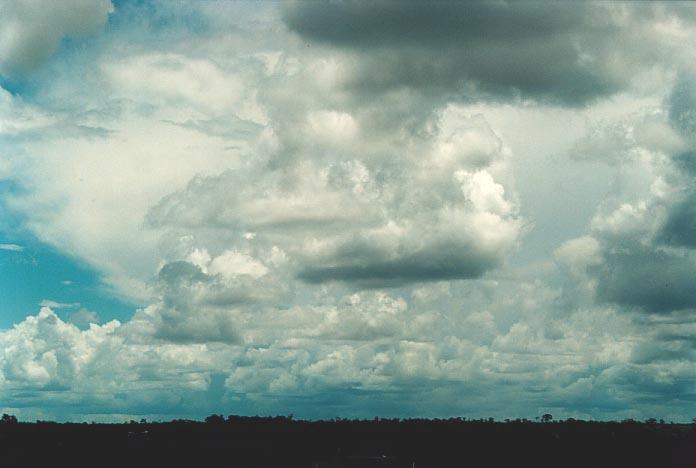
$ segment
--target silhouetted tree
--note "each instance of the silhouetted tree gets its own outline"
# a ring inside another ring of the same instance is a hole
[[[17,418],[13,415],[11,415],[4,413],[0,419],[0,423],[5,424],[17,424],[18,422]]]
[[[213,414],[205,418],[205,422],[209,424],[215,424],[217,425],[224,424],[225,420],[224,416],[220,414]]]

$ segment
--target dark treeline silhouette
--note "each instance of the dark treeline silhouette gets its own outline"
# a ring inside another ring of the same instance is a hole
[[[517,420],[497,422],[492,419],[468,420],[464,418],[438,419],[396,419],[307,421],[284,417],[252,417],[212,415],[203,421],[177,420],[166,422],[133,421],[122,424],[19,422],[12,416],[4,415],[0,421],[0,467],[46,466],[197,467],[289,467],[323,468],[382,467],[426,468],[447,467],[642,467],[696,467],[696,424],[673,424],[651,419],[646,421],[594,422],[576,420],[554,421],[549,413],[537,421]]]

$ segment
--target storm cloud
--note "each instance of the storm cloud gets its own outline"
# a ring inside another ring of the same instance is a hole
[[[357,93],[379,92],[406,87],[445,93],[451,98],[467,100],[489,98],[505,100],[521,98],[572,106],[580,106],[624,89],[635,74],[651,66],[656,49],[649,35],[649,20],[660,13],[655,5],[519,2],[378,2],[349,1],[337,3],[310,3],[296,2],[286,7],[284,19],[289,28],[311,42],[316,41],[354,52],[360,61],[351,82]]]

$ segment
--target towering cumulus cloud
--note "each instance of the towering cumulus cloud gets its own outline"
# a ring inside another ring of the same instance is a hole
[[[421,142],[413,154],[398,147],[398,154],[376,156],[356,154],[350,159],[342,157],[335,160],[316,156],[311,147],[299,149],[307,155],[280,170],[253,167],[229,171],[221,176],[194,179],[185,190],[166,197],[150,213],[148,219],[158,227],[182,227],[191,231],[200,226],[216,226],[233,244],[233,252],[250,259],[235,265],[250,270],[239,273],[264,277],[278,269],[311,284],[342,280],[363,287],[391,286],[425,281],[476,278],[498,265],[515,244],[520,230],[515,204],[491,173],[495,164],[504,164],[501,142],[480,116],[459,122],[456,129],[439,129],[432,139]],[[359,141],[367,138],[351,115],[345,113],[340,117],[353,123],[351,138]],[[341,150],[328,145],[322,150],[331,152]],[[236,273],[232,265],[227,273]],[[213,251],[213,255],[227,254]]]

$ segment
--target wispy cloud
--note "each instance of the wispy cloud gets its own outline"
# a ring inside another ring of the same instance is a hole
[[[17,244],[9,243],[0,243],[0,250],[11,251],[16,252],[20,252],[24,250],[24,247]]]
[[[80,303],[77,302],[73,303],[63,303],[47,299],[44,299],[38,304],[42,307],[47,307],[53,309],[57,309],[72,308],[80,306]]]

